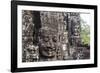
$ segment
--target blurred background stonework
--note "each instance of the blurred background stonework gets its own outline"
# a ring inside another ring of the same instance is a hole
[[[81,25],[81,20],[80,13],[70,12],[60,12],[36,11],[22,10],[22,61],[25,62],[30,62],[47,61],[65,60],[74,60],[85,59],[89,59],[90,57],[90,43],[84,44],[86,43],[82,41],[83,37],[82,39],[81,35],[82,30]]]

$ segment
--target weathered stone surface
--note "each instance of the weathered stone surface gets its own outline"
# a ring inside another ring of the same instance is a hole
[[[80,20],[80,13],[70,12],[60,12],[36,11],[23,10],[22,13],[22,43],[23,53],[23,57],[22,61],[25,62],[43,61],[47,61],[62,60],[66,60],[83,59],[89,59],[90,54],[89,51],[90,50],[85,49],[88,47],[85,47],[79,46],[81,42],[80,33],[81,29]],[[80,51],[78,50],[79,48],[80,50]],[[83,50],[84,48],[85,50],[85,51]]]

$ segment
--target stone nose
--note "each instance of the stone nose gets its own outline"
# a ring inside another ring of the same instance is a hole
[[[47,43],[47,47],[54,48],[54,45],[52,41],[50,41]]]

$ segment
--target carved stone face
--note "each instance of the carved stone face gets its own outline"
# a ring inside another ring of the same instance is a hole
[[[45,30],[45,32],[41,32],[42,35],[40,37],[40,47],[39,45],[40,49],[40,52],[42,56],[49,58],[53,58],[56,54],[57,40],[57,36],[52,34],[48,32],[48,34]]]

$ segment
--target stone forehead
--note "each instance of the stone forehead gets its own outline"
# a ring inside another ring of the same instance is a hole
[[[51,28],[45,27],[46,28],[41,28],[40,31],[42,35],[57,35],[57,30]]]

